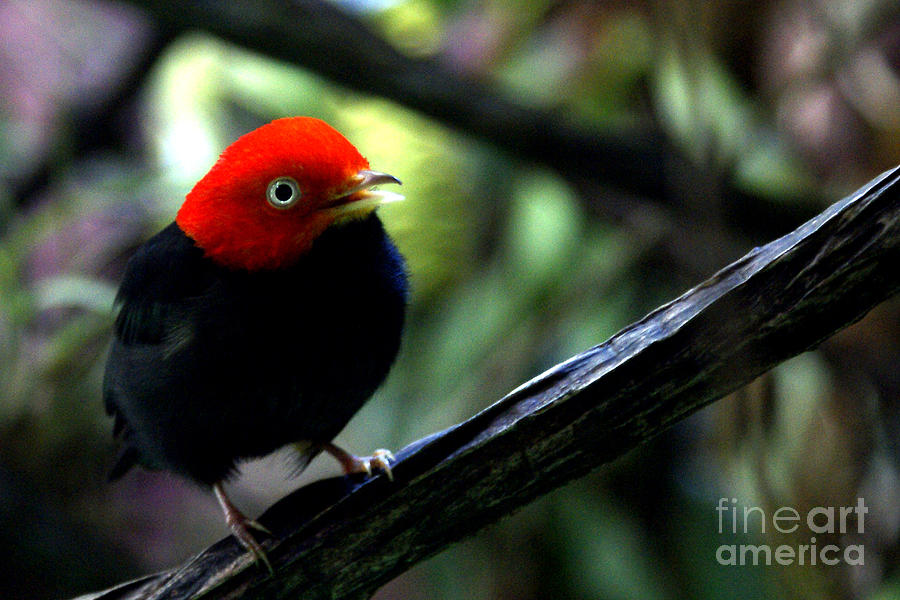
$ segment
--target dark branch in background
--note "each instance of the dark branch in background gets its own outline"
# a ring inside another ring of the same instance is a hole
[[[504,99],[478,81],[464,80],[437,61],[406,57],[376,35],[359,20],[331,3],[313,0],[225,2],[210,0],[199,2],[136,2],[161,22],[182,29],[203,29],[221,38],[280,60],[297,64],[353,89],[389,98],[527,158],[596,178],[638,193],[651,193],[662,185],[662,173],[653,163],[660,164],[662,139],[611,139],[590,135],[570,126],[551,114],[525,108]]]
[[[248,49],[306,68],[351,89],[388,98],[483,140],[518,157],[553,168],[580,189],[582,196],[598,205],[610,219],[626,218],[634,209],[628,203],[607,203],[609,185],[631,196],[639,196],[667,206],[682,200],[671,188],[673,172],[697,174],[692,180],[708,176],[682,158],[659,130],[649,129],[618,135],[586,130],[552,112],[522,107],[483,82],[465,79],[438,61],[406,57],[376,35],[358,19],[331,3],[317,0],[220,2],[216,0],[189,2],[170,0],[151,2],[132,0],[165,26],[180,30],[203,30]],[[791,229],[820,210],[821,205],[817,198],[796,199],[792,202],[773,201],[724,185],[720,195],[729,199],[727,218],[758,241]]]
[[[184,566],[85,599],[189,598],[203,591],[203,598],[362,598],[416,563],[557,487],[625,454],[700,408],[742,386],[780,362],[813,347],[900,290],[900,167],[888,172],[787,235],[753,251],[704,282],[603,343],[555,367],[463,423],[415,443],[398,453],[394,483],[383,477],[355,484],[340,478],[317,481],[282,499],[259,519],[275,535],[263,543],[277,572],[270,579],[232,538],[227,537]]]

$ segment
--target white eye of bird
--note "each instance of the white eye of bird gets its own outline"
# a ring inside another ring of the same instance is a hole
[[[269,183],[267,189],[267,200],[269,204],[278,209],[287,209],[294,205],[302,196],[298,183],[293,178],[287,177],[278,177]]]

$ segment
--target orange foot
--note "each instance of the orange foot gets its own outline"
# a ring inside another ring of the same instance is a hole
[[[388,449],[379,449],[374,451],[371,456],[359,457],[349,453],[337,446],[331,443],[322,444],[322,449],[339,461],[345,474],[349,474],[364,473],[368,476],[372,476],[374,468],[381,471],[387,476],[389,480],[393,481],[393,476],[391,468],[391,462],[395,460],[394,456]]]

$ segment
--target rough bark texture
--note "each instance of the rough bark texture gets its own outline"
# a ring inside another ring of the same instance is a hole
[[[399,452],[393,484],[383,476],[359,483],[339,478],[317,481],[280,500],[259,519],[275,534],[263,544],[277,572],[271,577],[255,565],[234,539],[227,537],[184,566],[82,599],[241,598],[361,598],[418,562],[557,487],[620,456],[700,408],[747,383],[779,362],[813,347],[900,290],[900,166],[884,174],[787,235],[753,251],[688,292],[595,347],[547,371],[467,421],[415,443]]]

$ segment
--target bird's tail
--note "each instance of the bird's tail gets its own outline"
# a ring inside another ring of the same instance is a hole
[[[305,441],[296,442],[291,445],[290,464],[292,477],[297,477],[306,469],[309,464],[321,451],[321,446],[311,441],[303,440]]]

